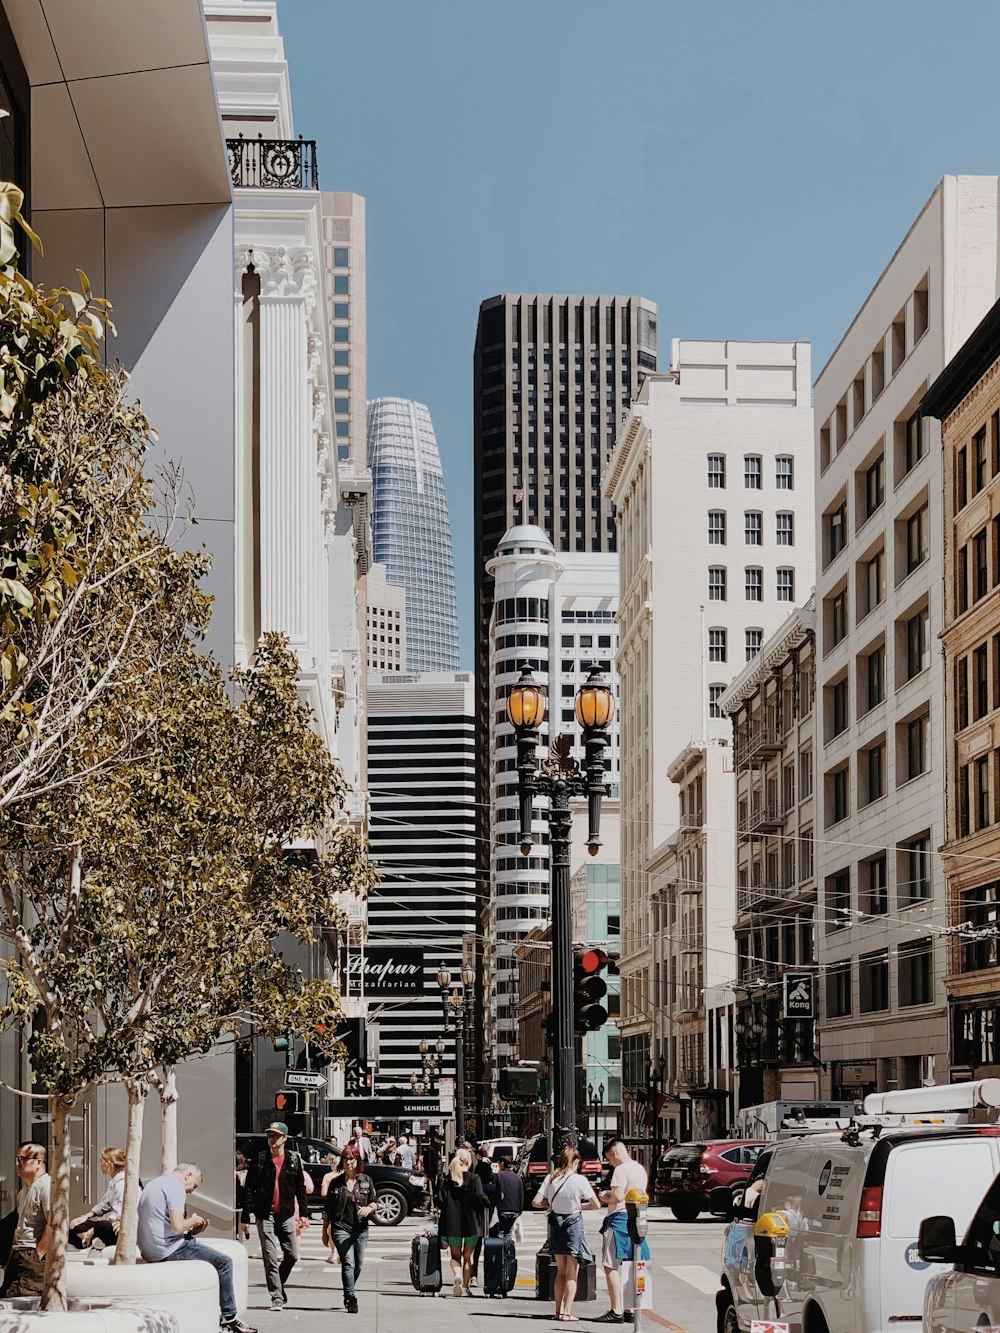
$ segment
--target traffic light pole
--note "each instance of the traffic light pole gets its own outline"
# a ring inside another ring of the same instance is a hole
[[[553,1122],[552,1153],[577,1139],[572,929],[570,875],[571,796],[588,796],[589,820],[588,850],[593,854],[598,850],[600,803],[605,792],[603,758],[608,734],[599,730],[586,735],[587,770],[583,773],[571,755],[571,740],[561,734],[551,746],[549,757],[538,767],[536,759],[536,736],[532,730],[517,728],[521,826],[520,841],[522,854],[529,855],[535,842],[531,830],[534,795],[548,797],[547,819],[550,837],[551,993],[553,1048]]]

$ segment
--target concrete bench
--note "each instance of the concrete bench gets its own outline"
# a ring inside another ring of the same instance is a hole
[[[48,1333],[181,1333],[181,1328],[175,1315],[164,1309],[136,1304],[128,1307],[114,1306],[84,1310],[72,1309],[66,1312],[41,1314],[37,1309],[37,1301],[33,1298],[0,1301],[0,1333]]]

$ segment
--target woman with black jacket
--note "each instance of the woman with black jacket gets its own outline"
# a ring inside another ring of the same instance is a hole
[[[481,1181],[472,1171],[472,1156],[468,1149],[460,1148],[456,1152],[443,1183],[440,1202],[439,1235],[450,1247],[452,1272],[454,1280],[453,1293],[456,1297],[469,1294],[473,1255],[476,1242],[483,1234],[484,1216],[487,1200]]]
[[[342,1174],[330,1181],[325,1194],[324,1208],[334,1243],[341,1260],[342,1280],[346,1312],[358,1313],[355,1284],[361,1273],[365,1248],[368,1240],[369,1219],[376,1212],[376,1192],[374,1182],[363,1171],[363,1166],[354,1150],[346,1147],[341,1158]]]

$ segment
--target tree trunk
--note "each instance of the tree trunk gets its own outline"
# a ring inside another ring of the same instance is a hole
[[[178,1096],[174,1068],[170,1065],[164,1065],[161,1070],[163,1078],[156,1083],[161,1103],[161,1172],[165,1173],[173,1170],[177,1165],[178,1160],[177,1145],[177,1104]]]
[[[136,1260],[137,1214],[139,1191],[139,1169],[142,1140],[144,1102],[149,1087],[145,1079],[125,1079],[124,1084],[128,1099],[128,1121],[126,1147],[125,1183],[123,1208],[114,1262],[120,1264],[134,1264]]]
[[[67,1307],[65,1271],[69,1215],[69,1194],[71,1143],[69,1118],[76,1101],[75,1095],[61,1095],[54,1098],[52,1105],[51,1148],[48,1164],[51,1181],[51,1214],[48,1228],[49,1240],[46,1254],[41,1309],[47,1311],[65,1311]]]

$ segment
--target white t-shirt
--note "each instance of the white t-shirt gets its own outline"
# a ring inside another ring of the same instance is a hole
[[[647,1172],[641,1163],[631,1158],[614,1168],[610,1184],[612,1190],[620,1187],[626,1195],[632,1188],[646,1190],[647,1180]],[[626,1205],[624,1201],[618,1203],[609,1203],[607,1211],[609,1216],[626,1210]]]
[[[546,1177],[539,1191],[540,1198],[548,1200],[552,1211],[561,1214],[579,1213],[588,1201],[598,1202],[590,1182],[578,1172],[555,1177],[552,1173]]]

